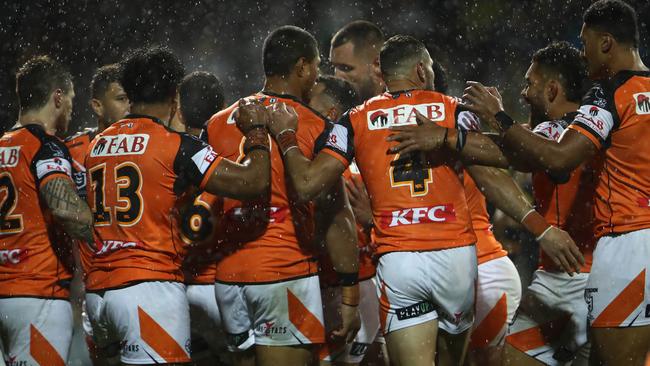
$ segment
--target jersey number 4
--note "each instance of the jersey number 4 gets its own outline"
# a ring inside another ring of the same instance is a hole
[[[113,177],[106,177],[106,165],[102,164],[91,168],[89,172],[92,181],[91,185],[94,201],[91,206],[94,216],[95,226],[101,226],[110,225],[112,221],[112,211],[117,222],[121,226],[133,226],[139,222],[143,212],[144,204],[141,193],[142,183],[142,175],[137,165],[131,162],[124,162],[115,167],[113,173]],[[113,209],[107,206],[106,197],[106,183],[107,179],[111,179],[111,183],[114,183],[116,187],[116,198]]]
[[[399,153],[393,161],[400,162],[400,163],[390,167],[389,172],[392,187],[396,187],[409,186],[411,197],[425,196],[428,192],[428,185],[433,182],[431,168],[426,168],[423,163],[421,158],[411,155],[400,159]]]
[[[17,198],[16,191],[12,176],[9,172],[0,173],[0,235],[17,233],[22,231],[23,227],[22,215],[13,213],[17,205]]]

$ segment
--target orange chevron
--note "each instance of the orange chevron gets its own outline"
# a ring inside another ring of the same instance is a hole
[[[325,340],[325,330],[323,325],[319,319],[305,307],[303,303],[287,288],[288,313],[290,322],[312,343],[323,343]]]
[[[621,325],[629,316],[643,301],[644,297],[646,270],[644,269],[637,277],[630,282],[627,286],[603,311],[593,322],[591,326],[594,327],[616,327]]]
[[[386,291],[386,284],[382,281],[381,285],[379,303],[379,308],[380,324],[382,333],[384,334],[387,332],[386,325],[387,320],[390,308],[390,303]]]
[[[30,354],[37,363],[42,366],[66,366],[64,361],[57,351],[45,337],[41,334],[37,328],[30,324]]]
[[[470,347],[472,349],[478,349],[486,347],[495,339],[506,325],[507,321],[507,300],[506,293],[503,293],[501,297],[477,327],[471,334]]]
[[[549,341],[557,338],[563,330],[565,325],[570,319],[570,315],[565,315],[535,327],[534,327],[506,336],[506,342],[522,352],[526,352],[546,345]]]
[[[138,314],[140,330],[140,337],[161,357],[168,363],[189,362],[192,361],[186,352],[167,331],[166,331],[150,316],[138,305]]]

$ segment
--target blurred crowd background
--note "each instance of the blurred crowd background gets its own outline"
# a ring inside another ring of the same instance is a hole
[[[423,40],[432,54],[448,71],[450,94],[460,96],[466,80],[476,80],[499,87],[508,111],[522,121],[528,112],[518,97],[532,52],[555,40],[566,40],[578,47],[582,15],[591,0],[482,0],[472,1],[450,0],[381,0],[377,1],[343,0],[205,1],[117,0],[0,0],[0,131],[14,126],[17,114],[14,79],[17,68],[28,58],[37,54],[50,54],[69,66],[75,79],[76,96],[70,132],[96,124],[88,104],[90,78],[98,66],[119,61],[127,50],[147,44],[164,44],[175,50],[185,64],[187,71],[204,70],[218,75],[224,84],[228,103],[259,90],[263,83],[261,52],[263,40],[272,29],[287,23],[302,27],[314,34],[321,46],[324,73],[330,72],[327,62],[330,38],[342,26],[352,20],[363,19],[376,23],[387,35],[408,34]],[[497,236],[509,250],[522,275],[522,282],[526,283],[536,261],[537,249],[533,241],[497,212],[493,216]],[[650,63],[650,0],[626,0],[637,9],[641,35],[641,52],[646,64]],[[78,327],[71,364],[80,365],[88,363]],[[523,187],[528,185],[526,176],[517,176]]]

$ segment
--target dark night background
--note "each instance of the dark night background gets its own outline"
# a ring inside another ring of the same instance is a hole
[[[293,24],[310,30],[319,41],[324,56],[328,55],[330,38],[337,29],[351,20],[364,19],[377,23],[388,36],[400,33],[413,35],[425,41],[433,55],[450,70],[451,94],[461,94],[465,80],[473,79],[496,85],[501,89],[509,109],[524,114],[518,98],[523,76],[533,51],[553,40],[567,40],[578,46],[582,14],[590,0],[561,1],[557,0],[429,1],[384,1],[369,2],[345,0],[217,1],[172,1],[150,0],[128,1],[67,0],[33,1],[3,0],[0,4],[0,127],[6,128],[13,125],[17,117],[14,76],[19,65],[32,55],[46,53],[54,56],[69,66],[75,78],[76,99],[71,131],[94,123],[92,114],[88,106],[90,77],[97,66],[118,61],[126,50],[146,44],[165,44],[175,50],[184,62],[188,72],[199,69],[216,73],[225,83],[228,102],[258,90],[263,83],[260,57],[263,40],[270,30],[283,24]],[[650,18],[650,3],[646,0],[629,1],[638,10],[642,36],[641,49],[648,62],[648,22]]]
[[[203,70],[215,73],[224,83],[228,103],[259,90],[263,83],[261,48],[264,39],[271,30],[281,25],[292,24],[310,30],[320,43],[326,73],[330,38],[342,26],[351,20],[362,19],[374,22],[382,28],[387,37],[396,34],[410,34],[426,42],[433,57],[439,60],[449,71],[450,94],[461,95],[465,80],[477,80],[499,87],[507,108],[517,118],[524,119],[527,111],[520,103],[519,94],[532,52],[555,40],[566,40],[581,48],[579,37],[583,13],[591,0],[501,0],[465,1],[383,0],[370,2],[349,0],[204,1],[138,0],[125,1],[105,0],[0,0],[0,131],[14,125],[18,115],[14,81],[16,69],[30,57],[37,54],[50,54],[68,66],[75,79],[74,113],[69,133],[96,123],[88,104],[90,78],[97,67],[119,61],[126,50],[148,44],[164,44],[175,50],[185,64],[187,72]],[[522,233],[500,234],[495,224],[495,232],[517,265],[524,285],[536,263],[536,246]],[[650,64],[650,0],[627,0],[637,9],[641,36],[641,54],[646,64]],[[76,314],[75,334],[69,365],[90,364]],[[522,185],[526,186],[526,177],[520,177]]]

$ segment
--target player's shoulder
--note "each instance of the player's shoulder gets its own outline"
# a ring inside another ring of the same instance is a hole
[[[90,143],[97,134],[98,130],[95,126],[95,128],[86,128],[76,133],[71,135],[64,139],[64,142],[68,148],[71,148],[85,144]]]

